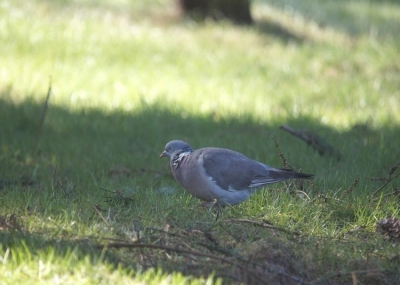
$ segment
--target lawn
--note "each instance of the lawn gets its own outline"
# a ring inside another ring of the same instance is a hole
[[[255,25],[238,26],[226,21],[197,22],[180,16],[171,0],[136,1],[86,0],[3,0],[0,4],[0,206],[0,284],[216,284],[220,283],[277,284],[400,284],[400,228],[393,227],[391,232],[377,230],[377,222],[389,217],[400,218],[400,146],[400,43],[398,36],[400,5],[399,1],[329,1],[253,0],[252,7]],[[195,148],[213,146],[230,148],[274,167],[283,167],[283,157],[294,170],[316,174],[311,183],[294,181],[268,186],[240,205],[224,208],[217,220],[214,211],[203,208],[173,178],[167,161],[158,159],[166,143],[174,139],[185,140]],[[281,129],[283,124],[320,143],[323,156],[311,145]]]

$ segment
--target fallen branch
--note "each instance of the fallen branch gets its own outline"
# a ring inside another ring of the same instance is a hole
[[[234,222],[239,222],[252,224],[259,227],[272,229],[277,230],[283,232],[287,234],[294,235],[298,235],[296,236],[302,235],[298,232],[293,232],[283,228],[267,224],[263,222],[261,222],[245,219],[230,219],[225,221],[229,222],[227,221]]]
[[[309,131],[305,130],[296,130],[289,127],[285,125],[281,125],[280,128],[281,129],[301,139],[318,151],[318,152],[322,157],[322,155],[327,154],[333,156],[338,159],[341,157],[339,153],[335,151],[333,147],[328,143],[316,135]]]

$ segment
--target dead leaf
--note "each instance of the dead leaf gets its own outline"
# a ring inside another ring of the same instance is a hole
[[[400,238],[400,220],[394,217],[389,217],[391,218],[383,219],[377,222],[377,231],[380,231],[385,237],[390,238]]]

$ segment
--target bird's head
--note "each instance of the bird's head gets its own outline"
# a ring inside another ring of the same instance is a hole
[[[175,140],[168,142],[165,147],[165,150],[161,153],[160,158],[167,157],[169,157],[170,159],[174,159],[173,158],[181,153],[188,152],[192,152],[193,150],[190,145],[182,141],[178,140]]]

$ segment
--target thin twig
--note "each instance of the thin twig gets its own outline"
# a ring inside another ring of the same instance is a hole
[[[175,233],[173,233],[166,231],[163,229],[153,228],[153,227],[151,228],[144,228],[144,232],[151,231],[149,232],[154,231],[159,232],[168,236],[175,237],[183,238],[183,236],[179,234]]]
[[[51,78],[50,80],[48,90],[45,102],[44,103],[41,115],[39,126],[37,132],[36,143],[36,147],[35,152],[37,152],[39,145],[39,141],[42,131],[48,108],[50,96],[52,92],[51,83]]]
[[[311,284],[315,284],[334,278],[341,277],[346,275],[357,274],[358,274],[379,273],[387,271],[386,269],[372,269],[368,270],[363,270],[345,271],[341,271],[330,274],[310,282]]]
[[[354,181],[352,185],[344,192],[343,191],[342,197],[344,197],[353,191],[357,186],[360,180],[360,173]]]
[[[55,166],[53,173],[52,190],[52,200],[56,199],[56,188],[54,187],[58,186],[60,189],[64,189],[63,188],[62,184],[59,178],[57,178],[56,173],[57,173],[58,165]]]
[[[296,235],[298,236],[301,235],[299,232],[293,232],[283,228],[279,227],[256,221],[245,219],[230,219],[223,222],[239,222],[252,224],[256,226],[265,228],[274,229],[283,232],[287,234]]]
[[[307,197],[307,198],[310,202],[311,199],[309,195],[303,191],[299,190],[296,190],[296,192],[300,193]]]
[[[391,176],[397,169],[400,165],[400,163],[397,164],[393,166],[392,167],[389,173],[389,176]]]
[[[101,218],[106,224],[108,226],[112,229],[112,227],[109,223],[104,217],[101,213],[100,210],[99,210],[97,205],[95,205],[94,208],[95,210]]]
[[[375,202],[381,199],[382,198],[388,197],[394,195],[400,195],[400,189],[398,188],[396,188],[395,191],[384,195],[381,197],[377,197],[371,200],[373,202]]]
[[[388,184],[393,180],[399,176],[400,176],[400,173],[398,173],[398,174],[392,177],[391,176],[390,174],[389,180],[388,178],[385,183],[375,191],[373,192],[371,196],[374,196],[380,191]]]
[[[38,130],[37,135],[38,139],[42,131],[44,123],[44,121],[46,118],[47,110],[49,106],[49,102],[51,93],[51,78],[49,84],[49,89],[47,90],[47,94],[46,99],[44,102],[44,103],[41,116],[40,117],[40,121]]]
[[[284,168],[285,169],[291,169],[288,166],[286,159],[284,156],[284,155],[281,150],[278,142],[276,141],[274,137],[267,132],[268,135],[270,135],[270,137],[274,142],[278,150],[278,154],[282,161]]]

